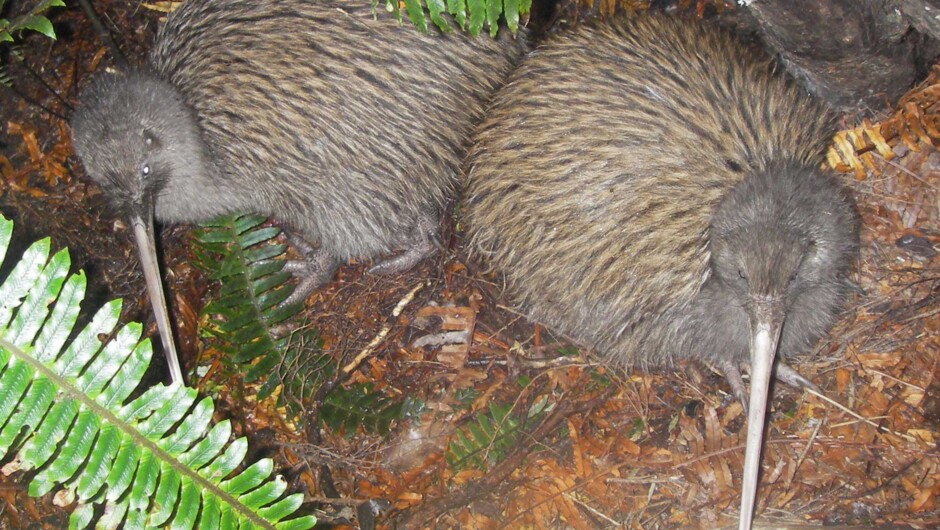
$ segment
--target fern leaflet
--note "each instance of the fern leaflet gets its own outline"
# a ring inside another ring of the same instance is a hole
[[[476,37],[487,26],[492,37],[497,35],[501,16],[505,21],[512,34],[518,31],[520,16],[530,13],[532,0],[404,0],[405,14],[420,32],[429,31],[428,19],[443,32],[452,31],[449,20]],[[398,0],[386,0],[385,8],[401,19],[401,11]]]

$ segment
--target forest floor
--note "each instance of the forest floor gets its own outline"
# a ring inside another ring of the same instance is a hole
[[[365,262],[343,265],[335,279],[308,299],[302,320],[319,331],[320,348],[343,367],[387,326],[387,336],[342,384],[361,385],[421,405],[380,433],[357,426],[339,431],[287,421],[272,400],[256,401],[235,370],[214,370],[192,382],[216,397],[220,417],[232,418],[236,433],[248,436],[255,455],[271,456],[324,522],[356,521],[355,507],[378,506],[377,527],[498,528],[736,528],[746,417],[721,375],[693,365],[656,373],[618,374],[604,368],[590,352],[581,351],[513,311],[498,281],[466,265],[458,233],[449,233],[443,253],[407,273],[390,277],[367,275]],[[927,138],[940,112],[940,69],[896,106],[878,109],[862,131],[895,131],[881,149],[868,149],[854,169],[840,156],[832,159],[855,194],[863,222],[861,250],[853,280],[861,287],[830,336],[798,363],[797,368],[844,408],[811,394],[776,384],[763,459],[757,523],[771,529],[808,525],[940,528],[940,280],[940,224],[938,218],[940,155]],[[58,41],[25,34],[18,48],[24,61],[10,64],[12,88],[0,87],[0,211],[17,222],[15,237],[20,244],[51,235],[54,248],[69,247],[75,268],[88,271],[92,305],[117,297],[125,299],[124,319],[147,322],[150,312],[131,234],[84,172],[71,149],[67,120],[81,87],[111,59],[81,11],[74,6],[54,14]],[[188,366],[215,366],[221,353],[206,346],[202,309],[214,289],[193,262],[190,226],[163,228],[163,259],[183,361]],[[68,514],[49,498],[28,498],[23,475],[0,481],[0,528],[63,528]],[[163,14],[137,3],[107,0],[94,3],[129,57],[143,57]],[[447,346],[416,346],[414,340],[440,330],[464,332],[472,339]],[[489,427],[512,432],[483,447],[474,433]],[[359,509],[359,524],[369,528],[372,519]],[[405,304],[400,317],[391,316],[397,304]]]

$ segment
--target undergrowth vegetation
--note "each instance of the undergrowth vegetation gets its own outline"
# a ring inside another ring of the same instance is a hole
[[[30,496],[39,496],[55,491],[64,505],[74,504],[68,527],[135,528],[167,526],[175,528],[248,528],[309,529],[316,523],[311,515],[287,520],[303,502],[302,494],[284,496],[288,484],[279,476],[271,478],[275,464],[267,458],[246,466],[247,439],[231,439],[232,429],[230,421],[212,422],[214,407],[211,398],[199,398],[195,389],[179,385],[139,387],[153,355],[149,339],[141,340],[142,326],[134,322],[119,327],[121,300],[105,303],[85,325],[79,328],[79,314],[87,283],[84,273],[69,274],[71,263],[67,249],[49,256],[51,245],[48,237],[31,245],[0,285],[0,455],[6,463],[2,473],[28,472]],[[7,254],[14,223],[0,217],[0,260]]]

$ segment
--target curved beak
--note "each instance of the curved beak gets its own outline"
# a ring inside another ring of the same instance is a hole
[[[170,320],[157,257],[155,244],[153,206],[149,205],[142,214],[133,214],[130,219],[139,251],[140,260],[143,270],[148,292],[168,364],[171,379],[174,384],[184,384],[181,368],[170,325]]]
[[[765,419],[769,395],[769,387],[773,364],[784,319],[781,303],[776,300],[760,300],[755,302],[753,314],[751,318],[751,337],[750,346],[751,366],[747,432],[739,526],[739,530],[749,530],[751,526],[756,497]]]

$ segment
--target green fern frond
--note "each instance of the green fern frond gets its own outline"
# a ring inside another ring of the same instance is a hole
[[[452,469],[458,470],[470,467],[485,469],[487,464],[501,460],[507,450],[514,444],[519,431],[520,423],[517,419],[509,415],[512,408],[508,405],[490,403],[487,413],[482,411],[477,413],[474,421],[457,431],[451,441],[445,454],[448,463]]]
[[[403,401],[394,399],[373,390],[371,385],[367,383],[344,388],[336,388],[324,401],[320,410],[320,416],[323,422],[334,431],[344,430],[349,435],[355,432],[356,427],[361,425],[369,432],[384,434],[388,433],[392,421],[403,418]]]
[[[335,373],[335,360],[323,351],[317,330],[304,327],[290,335],[274,336],[273,326],[295,316],[301,307],[278,308],[278,304],[292,292],[288,273],[283,271],[285,245],[276,242],[277,228],[263,226],[264,217],[253,215],[236,215],[217,219],[202,225],[197,233],[196,262],[221,284],[218,298],[210,302],[204,311],[209,317],[208,326],[204,330],[234,364],[252,363],[243,379],[249,382],[265,377],[258,391],[259,398],[268,397],[279,387],[278,405],[285,407],[290,418],[303,420],[303,407]],[[327,426],[353,433],[359,425],[371,432],[386,433],[392,420],[400,419],[401,403],[363,386],[335,389],[324,399],[319,416]]]
[[[264,217],[256,215],[235,215],[223,217],[203,224],[197,234],[196,262],[210,272],[210,277],[220,282],[218,298],[209,303],[204,311],[209,317],[209,324],[205,331],[216,340],[216,347],[230,355],[229,360],[236,365],[251,364],[243,378],[249,383],[265,376],[279,373],[274,369],[283,359],[290,340],[289,336],[276,336],[273,327],[297,315],[301,308],[300,304],[284,307],[278,307],[293,291],[289,273],[283,271],[284,260],[276,259],[284,254],[286,246],[273,240],[281,232],[275,227],[263,227]],[[265,397],[284,381],[269,378],[263,385],[261,397]]]
[[[262,460],[235,475],[248,450],[245,438],[230,441],[231,427],[228,421],[212,425],[213,403],[208,397],[199,401],[195,390],[181,386],[154,386],[129,403],[153,355],[149,340],[140,341],[142,327],[134,322],[115,330],[122,306],[119,300],[104,305],[84,328],[72,336],[87,283],[84,274],[69,275],[70,257],[65,249],[49,258],[50,242],[47,238],[30,246],[0,286],[0,456],[7,462],[2,472],[30,471],[29,495],[39,496],[58,488],[64,501],[78,504],[70,518],[70,528],[84,528],[97,519],[97,527],[250,528],[311,529],[316,520],[310,516],[284,520],[298,509],[302,495],[283,496],[287,484],[280,476],[271,480],[273,461]],[[6,255],[13,223],[0,217],[0,261]],[[105,345],[99,337],[113,336]]]
[[[473,422],[457,430],[444,455],[449,465],[454,471],[471,467],[483,470],[490,464],[500,461],[514,445],[521,430],[525,425],[530,425],[552,408],[549,404],[547,396],[543,396],[532,405],[527,412],[524,423],[510,414],[512,409],[510,405],[490,403],[486,412],[482,411],[477,413]]]
[[[0,85],[9,88],[13,87],[13,82],[11,76],[10,76],[6,65],[0,65]]]
[[[407,18],[422,32],[428,32],[428,19],[442,31],[447,32],[451,31],[449,20],[453,21],[463,30],[467,31],[475,37],[481,32],[484,27],[488,27],[491,36],[495,37],[498,33],[500,17],[504,19],[511,32],[516,33],[519,27],[520,16],[530,12],[533,0],[403,0]],[[385,6],[388,11],[401,18],[401,12],[398,0],[386,0]]]

